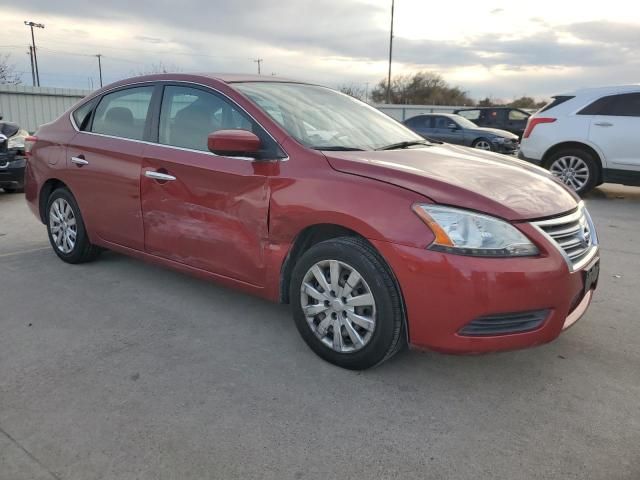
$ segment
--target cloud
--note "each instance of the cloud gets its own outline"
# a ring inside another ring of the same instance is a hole
[[[383,76],[388,54],[388,6],[385,1],[373,5],[371,0],[238,0],[232,1],[182,0],[177,7],[176,1],[160,0],[153,3],[115,0],[99,4],[78,0],[29,0],[29,11],[36,11],[48,28],[40,36],[51,35],[50,43],[42,42],[42,53],[39,57],[46,72],[65,86],[74,74],[85,87],[90,76],[95,76],[95,59],[89,54],[102,53],[105,77],[113,80],[127,76],[159,62],[179,66],[182,71],[255,71],[252,59],[261,57],[266,72],[336,85],[351,81],[375,82]],[[583,85],[585,78],[604,83],[636,82],[640,61],[635,54],[640,44],[640,24],[591,21],[551,25],[546,18],[524,16],[523,20],[531,29],[514,28],[510,35],[493,33],[492,29],[461,29],[458,38],[448,40],[407,38],[398,30],[394,42],[394,72],[428,68],[464,81],[461,86],[480,96],[489,89],[496,96],[508,96],[510,92],[548,94],[571,85]],[[484,9],[486,19],[497,23],[513,13],[502,8]],[[55,50],[87,54],[85,58],[48,55]],[[10,11],[21,18],[27,14],[17,4]],[[456,75],[459,71],[480,72],[482,77]],[[12,34],[0,32],[0,40],[7,43]],[[81,38],[80,42],[72,42],[68,37]],[[505,15],[494,19],[489,15]]]

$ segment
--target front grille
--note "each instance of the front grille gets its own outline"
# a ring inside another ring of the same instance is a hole
[[[539,328],[548,316],[550,310],[533,311],[485,316],[477,318],[462,328],[458,333],[465,336],[502,335],[527,332]]]
[[[597,242],[595,236],[595,231],[586,210],[581,204],[577,211],[571,214],[548,220],[546,220],[532,223],[546,234],[567,258],[570,265],[576,269],[590,259],[592,253],[595,249]]]

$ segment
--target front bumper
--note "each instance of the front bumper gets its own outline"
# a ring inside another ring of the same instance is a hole
[[[519,145],[517,142],[512,143],[508,142],[503,143],[493,142],[492,145],[492,149],[494,152],[506,154],[514,154],[518,151]]]
[[[6,187],[13,188],[22,188],[24,185],[24,175],[26,163],[25,157],[11,152],[7,153],[0,153],[0,188]]]
[[[399,282],[404,299],[408,322],[409,341],[413,346],[451,353],[469,354],[526,348],[552,341],[566,328],[577,321],[585,312],[591,300],[593,290],[584,295],[583,271],[571,272],[561,253],[552,247],[545,249],[545,243],[540,243],[541,256],[497,259],[459,256],[379,241],[371,241],[390,264]],[[535,329],[523,332],[494,335],[470,336],[459,332],[476,319],[515,313],[547,311],[544,321]],[[536,233],[530,230],[530,238],[536,237]]]

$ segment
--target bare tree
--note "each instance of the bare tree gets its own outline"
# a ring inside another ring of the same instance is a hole
[[[344,84],[338,87],[339,91],[355,98],[362,101],[366,101],[367,92],[365,88],[357,85],[358,84]]]
[[[149,66],[144,68],[143,70],[139,70],[135,75],[147,75],[165,73],[178,73],[182,71],[182,69],[174,64],[170,65],[166,65],[161,61],[158,63],[153,63]]]
[[[15,67],[9,63],[10,56],[8,54],[0,57],[0,84],[9,84],[16,85],[21,83],[21,79],[19,74],[15,72]]]
[[[450,86],[439,74],[425,71],[421,71],[413,74],[394,76],[391,82],[391,102],[397,104],[420,104],[443,105],[475,105],[474,100],[469,97],[467,92],[456,86]],[[386,100],[387,79],[379,81],[372,93],[373,100],[380,103]]]
[[[541,108],[547,104],[547,101],[540,101],[536,102],[534,98],[528,96],[524,96],[514,100],[508,104],[508,106],[518,108],[533,109],[537,109]]]

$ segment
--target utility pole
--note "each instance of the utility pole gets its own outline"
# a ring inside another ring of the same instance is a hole
[[[30,61],[32,77],[33,86],[35,87],[36,85],[36,79],[34,66],[34,62],[32,46],[28,46],[29,50],[28,54],[30,57]]]
[[[32,43],[32,47],[33,57],[35,68],[35,73],[36,81],[38,88],[40,85],[39,71],[38,69],[37,56],[35,42],[34,32],[33,27],[45,29],[45,24],[36,23],[32,21],[24,21],[25,25],[30,27],[31,31]]]
[[[392,59],[393,39],[394,17],[394,6],[395,0],[392,0],[391,11],[391,24],[390,31],[389,54],[388,78],[387,87],[386,98],[387,104],[391,104],[391,79]]]
[[[254,60],[254,63],[257,63],[258,67],[258,75],[261,75],[261,64],[263,61],[263,59],[259,58]]]
[[[99,73],[100,87],[101,89],[103,86],[102,70],[101,63],[101,54],[97,54],[96,56],[98,60]]]

